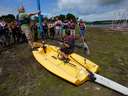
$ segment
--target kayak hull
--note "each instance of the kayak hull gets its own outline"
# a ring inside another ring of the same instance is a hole
[[[38,62],[45,68],[49,71],[58,76],[69,82],[70,82],[76,85],[79,85],[83,83],[88,80],[89,80],[88,76],[89,74],[87,70],[85,69],[88,68],[91,72],[96,73],[98,71],[99,67],[99,66],[87,59],[86,58],[86,62],[85,63],[85,58],[75,53],[71,54],[69,57],[69,61],[67,62],[65,62],[59,59],[58,57],[59,51],[59,47],[58,47],[51,45],[46,45],[45,51],[43,48],[39,48],[35,51],[31,52],[33,53],[33,55]]]

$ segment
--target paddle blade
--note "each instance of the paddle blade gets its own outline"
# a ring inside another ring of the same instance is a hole
[[[84,53],[86,56],[90,55],[90,51],[88,46],[84,41]]]

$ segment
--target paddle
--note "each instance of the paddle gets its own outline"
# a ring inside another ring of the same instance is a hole
[[[58,45],[63,45],[64,41],[62,40],[58,40],[54,39],[53,41],[56,41],[54,42],[60,44]],[[84,48],[80,46],[75,44],[75,47],[80,48]]]
[[[42,32],[44,34],[42,25],[42,21],[41,10],[40,4],[40,0],[37,0],[37,8],[39,12],[38,17],[39,15],[38,19],[39,25],[39,32],[41,33]]]
[[[41,38],[43,39],[42,42],[42,46],[41,46],[43,49],[45,54],[46,52],[46,48],[44,40],[45,36],[44,33],[45,35],[42,25],[42,18],[41,11],[40,0],[37,0],[37,8],[39,12],[38,17],[39,15],[38,19],[39,23],[39,29],[40,35],[41,33],[43,37]]]
[[[45,54],[47,52],[46,49],[47,48],[44,44],[43,47],[42,47],[44,51]]]
[[[83,43],[84,51],[85,56],[88,56],[90,53],[89,47],[88,46],[86,42],[88,42],[83,38],[85,37],[81,37]]]

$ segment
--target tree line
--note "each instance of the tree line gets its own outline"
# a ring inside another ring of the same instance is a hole
[[[59,19],[63,21],[66,20],[71,20],[72,19],[75,23],[78,19],[79,18],[74,15],[75,14],[68,13],[67,15],[61,14],[57,16],[51,17],[52,18],[44,17],[45,20],[53,19],[54,21],[56,17],[61,18]],[[12,14],[7,14],[9,15],[4,15],[0,16],[0,19],[4,20],[6,23],[9,23],[17,19],[17,16],[16,16]],[[33,17],[37,20],[38,20],[38,16]]]

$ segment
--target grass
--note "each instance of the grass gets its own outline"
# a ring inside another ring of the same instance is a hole
[[[78,87],[75,86],[56,76],[52,74],[45,69],[41,66],[37,62],[33,57],[31,52],[28,47],[27,44],[21,44],[23,45],[18,45],[13,48],[8,50],[1,53],[0,58],[0,69],[1,67],[2,71],[0,74],[0,96],[104,96],[122,96],[122,95],[118,93],[108,89],[104,87],[89,81],[82,85]],[[128,46],[128,33],[126,32],[108,32],[107,30],[95,28],[88,28],[87,35],[88,44],[90,48],[91,52],[90,56],[88,58],[97,64],[100,65],[101,69],[99,73],[100,74],[126,86],[128,86],[128,50],[127,52]],[[83,55],[83,50],[79,49],[75,51],[81,55]]]

